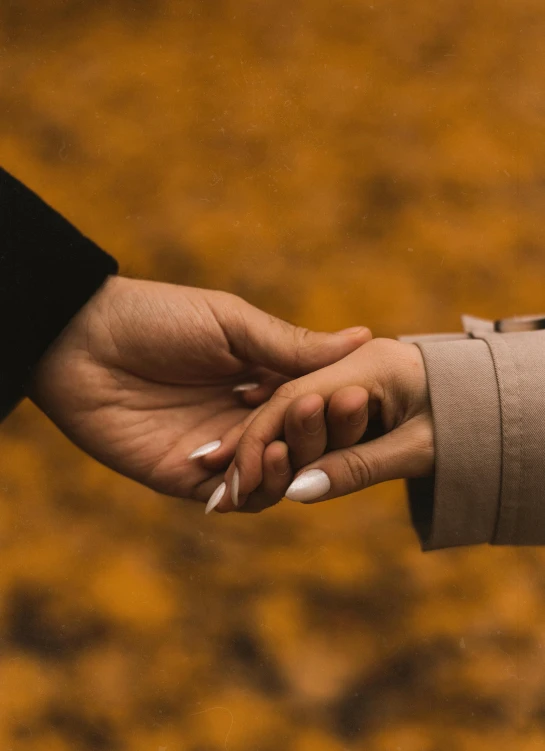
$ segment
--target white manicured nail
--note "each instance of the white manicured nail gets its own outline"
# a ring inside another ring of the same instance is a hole
[[[305,502],[311,501],[316,499],[327,493],[331,487],[331,483],[327,474],[323,471],[319,469],[313,469],[305,472],[296,478],[291,484],[286,492],[286,497],[292,501]]]
[[[217,440],[203,445],[192,452],[188,457],[190,460],[202,457],[207,455],[213,452],[218,449],[221,445],[221,440]]]
[[[236,508],[239,504],[239,497],[238,499],[239,489],[239,483],[240,479],[239,470],[235,468],[234,473],[232,478],[231,493],[233,503]]]
[[[233,393],[238,393],[251,391],[255,390],[260,387],[260,383],[255,383],[245,383],[237,385],[233,389]]]
[[[218,506],[225,493],[226,489],[226,483],[224,482],[214,491],[209,500],[206,506],[205,510],[205,514],[208,514]]]

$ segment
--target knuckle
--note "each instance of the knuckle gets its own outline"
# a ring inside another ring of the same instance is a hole
[[[243,471],[244,476],[249,477],[253,477],[258,467],[261,468],[264,448],[263,442],[251,434],[242,436],[239,442],[236,452],[236,462],[239,470]]]
[[[363,346],[372,348],[373,354],[377,364],[379,364],[379,374],[378,379],[381,383],[383,389],[391,389],[393,385],[396,381],[400,363],[403,353],[400,349],[403,345],[395,340],[384,338],[378,338]]]
[[[423,450],[430,453],[433,453],[435,449],[435,442],[432,424],[430,420],[429,422],[423,423],[419,431],[419,438],[420,444]]]
[[[322,344],[318,339],[317,341],[316,333],[307,328],[299,327],[297,330],[300,349],[306,354],[316,354],[320,351]]]
[[[245,330],[247,326],[247,317],[245,314],[244,301],[234,294],[227,292],[219,292],[222,296],[221,301],[226,317],[233,326]]]
[[[360,489],[368,487],[371,483],[372,479],[372,475],[371,468],[367,459],[353,450],[348,450],[342,454],[343,464],[343,473],[346,480],[349,485]]]
[[[425,470],[433,466],[435,459],[435,453],[436,449],[434,432],[431,420],[421,420],[417,430],[415,432],[413,442],[415,455],[419,457],[419,462]]]
[[[322,345],[321,341],[317,338],[315,333],[304,327],[293,327],[293,333],[295,349],[294,358],[295,365],[298,370],[305,372],[308,368],[308,363],[319,359],[321,353]]]
[[[237,449],[237,456],[250,456],[255,455],[258,449],[258,441],[252,434],[247,432],[240,438]]]
[[[237,307],[239,307],[243,301],[239,296],[231,292],[223,290],[214,290],[213,293],[215,297],[226,305]]]
[[[274,397],[279,400],[283,400],[292,401],[298,396],[296,387],[293,382],[286,382],[279,387],[275,392]]]
[[[365,346],[373,348],[378,355],[389,356],[398,354],[401,344],[395,340],[382,337],[380,337],[373,340],[366,345]]]
[[[311,333],[309,329],[305,327],[297,326],[294,329],[294,335],[299,346],[303,347],[308,345],[311,338]]]
[[[222,316],[229,320],[239,317],[242,299],[234,294],[223,290],[209,290],[206,295],[206,299],[209,305],[216,311],[220,312]]]

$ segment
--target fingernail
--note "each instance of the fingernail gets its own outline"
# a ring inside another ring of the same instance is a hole
[[[245,383],[237,385],[232,389],[233,393],[238,393],[252,391],[257,389],[261,385],[258,383]]]
[[[348,422],[352,425],[356,426],[360,424],[364,421],[367,411],[367,404],[349,416],[348,417]]]
[[[337,332],[336,333],[340,335],[351,335],[363,332],[367,330],[367,327],[357,326],[356,327],[352,327],[341,330]]]
[[[226,489],[226,483],[224,482],[214,491],[209,500],[205,508],[205,514],[207,515],[218,506],[225,493]]]
[[[314,434],[319,431],[322,425],[323,419],[323,407],[316,411],[316,412],[301,421],[306,432],[310,434]]]
[[[235,468],[232,479],[231,492],[232,500],[235,507],[238,507],[239,503],[239,496],[238,498],[239,490],[239,484],[240,480],[239,469]]]
[[[203,445],[192,452],[188,457],[189,460],[199,458],[207,455],[213,452],[218,449],[221,445],[221,440],[217,440]]]
[[[297,477],[291,484],[286,492],[286,497],[292,501],[305,502],[311,501],[316,499],[327,493],[331,487],[331,483],[327,474],[323,471],[319,469],[308,470]]]

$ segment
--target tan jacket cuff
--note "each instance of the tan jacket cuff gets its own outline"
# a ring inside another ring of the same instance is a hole
[[[500,497],[502,432],[499,392],[493,358],[488,344],[481,339],[464,339],[444,341],[420,339],[416,342],[422,352],[428,377],[434,426],[436,461],[435,478],[408,482],[411,515],[423,548],[427,550],[489,542],[493,539]]]
[[[500,397],[502,432],[502,455],[501,491],[497,523],[492,540],[493,544],[536,545],[545,545],[545,330],[504,334],[483,334],[482,338],[487,342],[493,357]]]
[[[545,545],[545,330],[501,334],[484,329],[472,333],[473,338],[445,341],[421,338],[414,340],[422,352],[428,374],[436,448],[436,477],[427,480],[409,481],[409,492],[412,517],[425,550],[487,542],[494,544]]]

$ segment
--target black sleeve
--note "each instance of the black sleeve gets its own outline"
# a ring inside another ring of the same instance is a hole
[[[12,410],[24,395],[32,369],[49,346],[76,313],[98,289],[108,276],[117,272],[117,263],[32,192],[0,167],[0,421]]]

